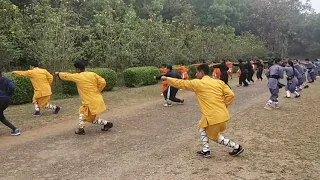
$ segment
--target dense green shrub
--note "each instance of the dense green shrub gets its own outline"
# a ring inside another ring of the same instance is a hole
[[[31,103],[33,98],[33,88],[29,78],[23,77],[19,77],[12,75],[9,73],[5,73],[4,76],[7,77],[12,80],[16,87],[16,88],[14,95],[11,97],[12,103],[13,104],[15,105],[27,103]]]
[[[145,67],[138,67],[130,68],[124,71],[124,76],[125,86],[128,87],[139,87],[143,86],[156,84],[158,81],[153,77],[155,76],[159,76],[160,74],[159,70],[155,67],[149,66]]]
[[[116,84],[117,79],[117,75],[115,71],[111,69],[107,68],[94,68],[90,69],[87,69],[87,71],[94,72],[101,76],[102,77],[106,80],[107,84],[104,90],[105,91],[111,91],[114,87]],[[78,93],[75,83],[66,81],[63,81],[62,84],[62,91],[64,94],[75,95]]]

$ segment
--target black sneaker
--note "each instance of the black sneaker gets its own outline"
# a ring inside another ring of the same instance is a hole
[[[232,156],[235,157],[241,154],[244,150],[244,149],[240,144],[238,149],[234,149],[232,152],[228,152],[230,153],[228,154]]]
[[[202,150],[200,151],[198,151],[197,154],[204,157],[205,158],[210,158],[210,156],[211,158],[210,151],[205,152]]]
[[[309,85],[306,85],[304,88],[307,89],[305,88],[309,88]]]
[[[84,128],[77,128],[79,129],[75,131],[75,134],[81,135],[85,135],[86,134]]]
[[[37,117],[41,116],[41,115],[40,111],[37,111],[32,115]]]
[[[113,123],[109,122],[108,121],[106,125],[104,125],[104,126],[101,130],[103,131],[107,131],[113,127]]]
[[[180,99],[182,100],[177,104],[182,105],[184,104],[184,99]]]
[[[58,114],[61,109],[61,108],[57,106],[54,112],[52,113],[54,114]]]
[[[296,95],[295,98],[299,98],[300,96],[301,95]]]

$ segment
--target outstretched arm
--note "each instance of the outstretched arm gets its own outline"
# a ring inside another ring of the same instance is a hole
[[[17,76],[31,77],[32,73],[29,69],[28,71],[14,71],[11,73]]]
[[[162,77],[162,80],[167,80],[168,85],[171,86],[175,87],[175,88],[188,90],[193,91],[194,91],[195,93],[197,86],[198,88],[197,83],[199,80],[195,79],[196,80],[184,80],[173,78]]]
[[[59,78],[64,81],[68,81],[77,82],[78,79],[77,76],[78,78],[77,74],[68,73],[62,72],[55,72],[56,76],[57,74]]]

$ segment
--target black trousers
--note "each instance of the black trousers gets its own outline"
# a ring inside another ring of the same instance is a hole
[[[178,98],[176,98],[176,95],[178,91],[178,89],[170,86],[168,86],[166,90],[165,90],[163,94],[164,94],[164,99],[167,100],[169,98],[170,101],[177,102],[182,102],[182,100]]]
[[[220,80],[224,82],[224,83],[230,87],[228,83],[229,76],[227,72],[226,73],[222,73],[220,77]]]
[[[247,80],[250,82],[254,82],[253,78],[254,72],[253,71],[249,71],[247,75]]]
[[[263,69],[261,68],[262,69],[258,69],[257,72],[256,77],[257,75],[257,79],[263,80],[262,73],[263,73]]]
[[[4,112],[7,108],[9,106],[10,100],[9,98],[0,98],[0,121],[5,125],[11,129],[12,129],[13,132],[15,130],[18,129],[7,120],[6,119],[4,115]]]
[[[249,86],[248,85],[248,84],[246,80],[247,78],[247,74],[245,73],[241,73],[240,77],[239,78],[239,85]]]

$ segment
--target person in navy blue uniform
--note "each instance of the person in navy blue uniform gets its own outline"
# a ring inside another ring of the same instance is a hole
[[[4,111],[6,110],[10,103],[10,96],[14,93],[15,89],[15,85],[14,84],[11,80],[7,78],[2,76],[2,72],[0,70],[0,120],[1,122],[12,130],[11,135],[17,136],[21,134],[19,130],[10,122],[6,119],[4,115]]]

